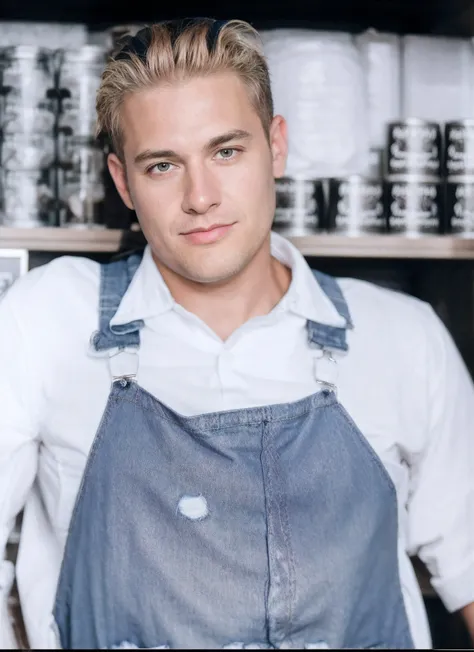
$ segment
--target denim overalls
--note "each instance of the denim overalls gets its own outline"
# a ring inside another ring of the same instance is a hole
[[[287,649],[413,647],[400,585],[397,555],[397,505],[395,489],[379,458],[339,403],[332,383],[321,380],[321,391],[296,402],[185,417],[173,411],[135,382],[139,354],[122,352],[129,363],[113,381],[109,397],[86,467],[70,523],[54,610],[61,647],[66,649],[169,648]],[[135,254],[126,259],[101,266],[100,327],[91,342],[96,351],[139,347],[142,321],[109,327],[142,257]],[[329,364],[338,351],[347,351],[346,330],[308,321],[308,347],[321,348],[322,360]],[[317,281],[351,328],[348,309],[336,280],[315,271]]]

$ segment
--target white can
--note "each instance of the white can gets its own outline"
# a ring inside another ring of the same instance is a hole
[[[7,120],[10,113],[16,114],[19,109],[28,109],[40,112],[45,111],[51,112],[53,108],[51,99],[54,87],[53,60],[53,52],[36,46],[19,45],[15,47],[3,48],[0,53],[0,82],[4,105],[3,112]]]
[[[106,49],[96,45],[88,45],[76,50],[63,50],[60,56],[59,73],[59,93],[61,100],[58,121],[59,132],[66,138],[76,138],[93,137],[95,132],[96,116],[96,94],[99,87],[106,60]]]
[[[34,133],[30,135],[26,134],[20,133],[5,134],[3,140],[0,144],[0,164],[5,168],[9,170],[31,170],[48,167],[54,162],[54,140],[52,134]]]
[[[76,149],[70,161],[61,164],[58,171],[59,207],[59,223],[60,227],[91,228],[101,228],[104,224],[104,199],[105,195],[103,179],[104,163],[104,157],[101,149],[94,147],[83,146]]]
[[[2,197],[2,223],[6,226],[30,228],[40,226],[49,226],[54,224],[54,193],[51,181],[51,173],[50,169],[38,170],[10,170],[2,168],[1,173]]]

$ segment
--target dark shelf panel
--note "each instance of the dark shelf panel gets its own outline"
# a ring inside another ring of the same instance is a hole
[[[470,35],[473,22],[470,18],[472,1],[461,0],[373,0],[354,2],[350,0],[298,0],[274,2],[269,0],[259,3],[248,0],[229,0],[225,3],[214,0],[202,0],[199,4],[185,0],[179,0],[168,8],[164,5],[156,5],[144,0],[136,0],[131,4],[112,2],[108,0],[70,0],[66,3],[61,0],[54,0],[44,3],[33,0],[23,0],[22,4],[14,0],[2,0],[0,7],[0,20],[16,20],[78,22],[85,22],[93,29],[102,29],[114,24],[148,22],[185,16],[206,15],[222,18],[241,18],[250,22],[260,29],[283,27],[303,27],[319,29],[339,29],[347,31],[360,31],[368,27],[402,33],[425,33]]]

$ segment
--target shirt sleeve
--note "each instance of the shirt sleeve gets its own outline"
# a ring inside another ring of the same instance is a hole
[[[28,313],[25,309],[19,310],[27,298],[15,284],[0,301],[0,649],[16,649],[16,643],[8,613],[7,601],[13,581],[14,573],[12,564],[5,559],[6,545],[14,524],[16,516],[23,508],[35,478],[37,469],[39,420],[38,415],[39,392],[36,385],[39,381],[36,369],[32,342],[27,340],[25,333],[25,326],[32,327],[31,321],[27,324]]]
[[[408,553],[418,555],[426,565],[432,577],[432,584],[448,611],[453,612],[474,601],[474,387],[467,369],[449,333],[432,309],[428,307],[429,315],[426,342],[426,385],[424,389],[427,429],[423,449],[409,460],[411,469],[410,492],[408,504]]]

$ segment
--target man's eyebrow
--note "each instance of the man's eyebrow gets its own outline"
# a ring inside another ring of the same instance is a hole
[[[212,138],[206,145],[205,149],[210,150],[216,149],[218,147],[234,140],[248,140],[252,138],[252,135],[247,131],[239,129],[236,129]],[[170,159],[182,161],[182,158],[179,154],[172,150],[153,150],[147,149],[137,155],[133,161],[137,164],[151,160],[160,159]]]
[[[138,164],[144,162],[161,158],[178,160],[182,160],[178,154],[172,150],[151,150],[147,149],[140,153],[135,157],[134,162]]]
[[[205,149],[211,150],[216,148],[231,141],[236,140],[250,140],[252,137],[251,133],[244,130],[239,129],[235,129],[215,137],[210,140],[207,145]]]

